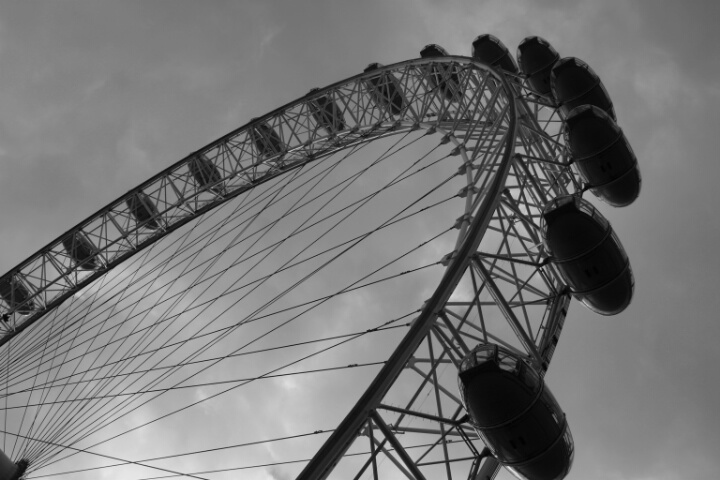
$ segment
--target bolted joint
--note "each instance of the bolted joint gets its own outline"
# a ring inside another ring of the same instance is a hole
[[[464,224],[470,224],[472,221],[472,216],[470,213],[466,213],[460,217],[456,220],[454,225],[453,228],[458,229],[460,229],[463,225]]]
[[[453,251],[447,254],[443,257],[442,258],[440,262],[442,265],[447,267],[454,259],[457,255],[457,250],[453,250]]]
[[[460,146],[456,146],[450,153],[449,156],[456,156],[462,153],[466,153],[466,149],[464,145],[458,145]]]
[[[479,193],[479,189],[474,185],[468,185],[459,190],[459,191],[457,195],[458,197],[463,198],[467,197],[468,193],[475,195],[475,194]]]
[[[467,162],[463,163],[458,169],[458,174],[460,175],[464,175],[469,171],[475,170],[479,168],[480,167],[474,164],[470,161]]]

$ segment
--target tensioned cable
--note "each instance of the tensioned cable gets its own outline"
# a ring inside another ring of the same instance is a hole
[[[154,384],[158,384],[160,380],[161,379],[159,379],[155,381]],[[164,376],[167,376],[172,372],[166,372],[169,374]],[[375,163],[376,163],[380,160],[376,160]],[[365,170],[367,170],[366,168]]]
[[[148,425],[167,417],[213,398],[217,397],[227,392],[261,378],[265,375],[269,375],[288,367],[308,359],[326,352],[348,342],[364,336],[367,332],[362,332],[356,336],[344,339],[334,344],[317,351],[268,371],[263,375],[259,376],[255,379],[239,385],[234,386],[211,395],[207,397],[175,410],[137,426],[122,432],[102,441],[89,446],[82,451],[89,452],[89,449],[112,440],[120,436]],[[62,458],[52,460],[44,464],[41,460],[36,464],[36,468],[41,468],[74,455],[79,452],[69,454]],[[396,322],[417,313],[417,309],[390,321]]]
[[[351,151],[350,153],[352,153]],[[313,165],[315,165],[314,163]]]
[[[146,465],[135,461],[125,460],[112,456],[95,452],[90,452],[72,447],[67,445],[61,445],[53,444],[56,446],[76,451],[77,452],[89,453],[93,455],[113,460],[120,460],[127,463],[162,471],[172,473],[174,477],[178,476],[194,478],[201,480],[210,480],[208,478],[196,476],[200,474],[182,473],[164,468],[150,465]],[[17,436],[21,436],[17,434],[5,431],[1,433]],[[34,439],[35,441],[44,442],[48,442],[46,441]]]
[[[196,222],[203,222],[207,220],[213,216],[219,213],[219,209],[216,209],[205,215],[196,219]],[[311,164],[314,166],[323,161],[325,159],[321,158]],[[212,234],[215,229],[208,229],[207,232],[210,232],[207,234]],[[256,192],[258,190],[249,190],[252,192]],[[163,265],[159,265],[157,268],[161,267]],[[233,218],[231,216],[227,218]],[[146,249],[145,252],[149,252]],[[102,278],[108,278],[107,276]],[[24,337],[27,338],[32,338],[30,337]],[[138,257],[133,257],[136,258]]]
[[[154,367],[144,371],[134,371],[127,373],[114,374],[112,377],[117,377],[141,374],[156,370],[163,370],[176,367],[180,367],[193,365],[223,358],[229,358],[267,352],[268,351],[303,344],[303,345],[327,340],[328,339],[319,339],[311,341],[296,343],[247,352],[241,352],[236,354],[213,358],[186,362],[173,365]],[[396,274],[359,285],[348,289],[342,293],[347,293],[413,273],[435,266],[439,263],[434,261],[433,263],[400,272]],[[263,315],[254,320],[267,317],[326,300],[337,294],[331,294],[306,301],[281,310]],[[76,383],[87,383],[95,380],[94,378],[89,380],[82,380],[68,381],[67,384]],[[22,390],[4,395],[8,397],[26,392],[28,390]],[[58,388],[61,386],[56,386],[48,383],[41,386],[51,388]],[[181,341],[185,343],[199,337],[194,337]],[[168,347],[168,344],[153,351],[156,352]],[[62,378],[61,380],[68,379],[75,375],[75,374]],[[226,330],[233,327],[226,327],[220,330]],[[373,331],[379,331],[379,329],[370,329]],[[10,408],[22,408],[19,406]],[[116,362],[125,361],[123,359]],[[143,352],[141,355],[149,352]],[[101,367],[95,367],[96,370]],[[35,404],[38,406],[43,404]]]
[[[144,259],[151,255],[154,252],[150,249],[145,251],[145,254],[141,260],[135,263],[144,263]],[[213,233],[218,231],[217,226],[212,227],[214,228],[207,229],[207,231]],[[210,215],[201,217],[200,222],[204,221],[212,215]],[[221,213],[219,209],[217,209],[213,211],[212,210],[211,214]],[[180,240],[188,237],[191,232],[187,232]],[[235,215],[228,215],[226,218],[229,220],[233,219]],[[103,277],[103,281],[111,277],[107,275]],[[155,270],[163,266],[162,264],[152,269]],[[197,244],[202,237],[201,237],[193,242]],[[119,277],[115,278],[119,281],[123,280]],[[27,336],[23,338],[32,338]],[[100,293],[96,291],[95,294]],[[76,296],[72,298],[75,300]],[[240,204],[236,209],[240,207]],[[203,234],[204,237],[207,234]],[[174,258],[177,255],[173,255]],[[226,232],[224,235],[228,234]],[[121,294],[123,292],[118,292]],[[16,355],[16,360],[18,357]],[[109,291],[112,292],[112,290]]]
[[[187,385],[180,385],[164,388],[155,388],[131,392],[127,392],[101,395],[93,397],[76,398],[65,400],[61,400],[44,404],[28,405],[32,407],[41,405],[77,402],[84,402],[106,398],[117,398],[125,396],[137,396],[152,393],[204,387],[231,384],[242,382],[247,382],[314,373],[321,373],[353,368],[383,365],[385,361],[358,363],[346,365],[313,369],[284,373],[273,374],[216,381],[199,383]],[[20,406],[15,408],[26,408]]]
[[[303,303],[297,304],[291,307],[288,307],[282,310],[268,314],[266,314],[256,318],[255,320],[261,319],[274,314],[286,311],[293,308],[297,308],[304,305],[316,302],[327,297],[321,297]],[[303,262],[313,258],[327,252],[346,244],[360,237],[356,236],[346,241],[334,246],[329,248],[302,261]],[[190,341],[199,338],[204,335],[207,335],[215,333],[221,330],[226,330],[232,327],[224,327],[223,329],[217,330],[200,335],[191,337],[182,341]],[[137,355],[145,355],[162,349],[167,347],[169,345],[171,346],[175,344],[169,344],[158,348],[158,349],[147,351],[143,351]],[[434,206],[438,205],[445,201],[440,201],[442,202],[438,202],[434,205],[429,206],[408,215],[414,215],[420,213],[425,210]],[[4,395],[0,395],[0,396],[4,396],[16,394],[21,393],[28,390],[18,390],[20,391],[10,392]],[[122,340],[127,337],[127,336],[114,339],[108,343],[114,343]],[[142,333],[142,331],[151,327],[145,327],[145,328],[134,332],[128,336],[132,335]],[[65,376],[56,380],[61,380],[65,379],[70,378],[76,374]],[[200,305],[195,304],[189,309],[199,308]],[[174,318],[178,315],[174,315],[163,321],[173,320],[171,319]],[[70,362],[81,357],[80,356],[69,359]],[[122,360],[118,360],[112,363],[120,362],[126,360],[124,359]],[[388,224],[388,226],[395,224],[397,222],[393,222]],[[397,220],[400,221],[407,217],[402,218]],[[94,369],[103,368],[101,367],[95,367]],[[103,347],[98,347],[99,350]],[[92,351],[87,352],[92,354]],[[82,372],[76,372],[79,373],[84,373]],[[44,373],[44,371],[39,373]],[[183,311],[187,312],[188,310]],[[46,385],[44,384],[39,386]],[[255,281],[259,281],[259,279]],[[104,365],[107,366],[108,364]]]
[[[315,431],[307,433],[254,441],[195,451],[138,460],[139,463],[143,463],[195,455],[245,447],[254,446],[266,443],[270,443],[296,439],[321,434],[332,433],[334,430],[315,430]],[[68,471],[33,476],[32,478],[41,478],[80,473],[128,465],[130,461],[123,461],[123,463],[114,464]]]
[[[275,466],[285,465],[297,463],[307,463],[312,459],[306,458],[305,459],[291,460],[252,465],[240,467],[225,468],[221,469],[209,470],[193,473],[198,475],[205,474],[221,473],[232,471],[246,470],[250,469]],[[372,455],[373,451],[365,451],[359,452],[347,453],[343,455],[344,458],[361,456]],[[410,450],[420,448],[424,448],[432,446],[434,444],[429,443],[425,444],[413,445],[407,446],[403,446],[403,449]],[[167,478],[172,478],[176,475],[167,475],[169,476],[151,477],[144,477],[134,480],[159,480]],[[395,448],[386,448],[386,451],[390,452],[394,452]]]

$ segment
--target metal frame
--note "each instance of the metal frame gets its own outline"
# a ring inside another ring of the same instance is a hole
[[[495,341],[523,354],[544,374],[557,344],[570,300],[569,292],[548,260],[539,235],[540,211],[548,200],[580,185],[569,168],[556,110],[541,103],[519,83],[468,57],[446,57],[406,61],[357,76],[313,92],[254,121],[198,150],[96,212],[1,277],[23,286],[30,294],[21,302],[0,302],[0,347],[37,321],[70,296],[144,248],[223,203],[278,176],[334,152],[382,137],[421,128],[444,134],[442,142],[451,142],[462,163],[458,173],[467,177],[467,186],[457,194],[466,199],[466,210],[456,221],[459,232],[456,248],[445,257],[446,273],[406,336],[358,403],[297,478],[306,480],[326,478],[360,436],[368,436],[371,449],[357,478],[370,468],[374,479],[383,478],[384,467],[379,460],[384,457],[407,478],[425,478],[424,471],[439,467],[449,479],[458,464],[470,479],[496,475],[498,464],[466,422],[463,407],[454,387],[457,362],[476,343]],[[313,100],[324,96],[335,102],[344,116],[345,129],[328,133],[313,117]],[[98,269],[86,270],[63,246],[63,240],[79,233],[93,243]],[[381,78],[387,88],[398,87],[406,99],[401,113],[393,112],[392,105],[375,101],[367,80]],[[136,219],[127,202],[139,192],[145,193],[157,208],[151,215],[158,228]],[[448,82],[456,74],[463,97],[450,100],[427,79],[435,71],[444,71]],[[257,131],[262,123],[278,134],[271,148],[259,148]],[[201,185],[197,173],[196,158],[215,168],[203,167],[203,178],[215,180]],[[418,387],[397,394],[396,387],[409,376]],[[433,406],[426,408],[416,402],[426,392]],[[411,418],[431,423],[427,429],[412,426]],[[414,455],[417,445],[428,445],[420,455]],[[31,307],[31,315],[20,315]]]

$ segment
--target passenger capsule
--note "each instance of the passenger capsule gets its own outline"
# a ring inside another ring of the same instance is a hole
[[[460,84],[456,67],[441,65],[432,65],[429,80],[433,88],[438,88],[449,101],[459,101],[463,95]],[[420,51],[421,58],[426,58],[445,57],[449,55],[445,49],[438,45],[434,44],[429,44]]]
[[[406,100],[402,92],[402,88],[399,82],[395,76],[388,72],[384,72],[369,78],[365,82],[366,88],[374,102],[382,109],[390,108],[389,109],[393,115],[399,115],[406,107]],[[383,66],[378,63],[372,63],[364,69],[364,72],[370,72],[378,69]]]
[[[278,133],[271,127],[263,122],[261,122],[254,125],[250,130],[250,134],[252,138],[259,155],[256,164],[260,163],[266,158],[279,155],[275,160],[280,163],[284,156],[285,147]]]
[[[488,34],[484,34],[477,37],[472,44],[472,57],[477,59],[491,66],[496,67],[508,72],[518,74],[518,67],[509,52],[507,48],[499,39],[492,35]]]
[[[592,192],[610,205],[617,206],[625,206],[631,204],[639,195],[641,180],[636,157],[622,131],[617,125],[603,110],[591,105],[583,105],[572,110],[565,121],[565,138],[575,165],[590,187]]]
[[[97,258],[97,249],[82,231],[77,231],[62,240],[63,246],[67,252],[79,268],[90,270],[96,270],[99,265]]]
[[[568,195],[556,198],[543,209],[541,225],[544,237],[545,245],[551,254],[555,264],[574,295],[593,311],[605,315],[612,315],[622,312],[629,304],[632,298],[634,287],[634,280],[628,257],[608,221],[588,202],[576,196]]]
[[[189,168],[198,186],[202,189],[208,188],[220,195],[224,194],[225,189],[222,180],[222,176],[216,165],[211,162],[204,154],[200,153],[192,158],[189,163]]]
[[[337,132],[342,131],[346,128],[344,117],[342,111],[333,100],[329,96],[325,95],[315,98],[309,102],[309,107],[312,115],[317,124],[323,128],[330,135],[336,134]],[[320,90],[319,88],[313,88],[308,94],[312,94]]]
[[[140,225],[154,230],[160,228],[159,215],[157,208],[150,198],[144,192],[137,192],[126,200],[126,204],[138,223]]]
[[[35,308],[34,302],[30,299],[30,293],[27,288],[23,285],[18,277],[13,275],[0,278],[0,296],[11,309],[15,309],[19,313],[25,315],[32,313]]]
[[[511,470],[519,478],[534,480],[560,480],[566,476],[572,466],[574,445],[565,415],[543,380],[533,368],[515,353],[493,344],[480,344],[462,359],[459,374],[459,386],[464,405],[473,425],[500,463]]]
[[[616,120],[613,104],[603,84],[593,70],[583,61],[573,57],[569,57],[558,61],[552,69],[550,79],[553,94],[562,111],[566,115],[576,107],[587,104],[597,106],[606,112],[612,119]]]
[[[551,70],[560,57],[557,51],[543,38],[536,36],[528,36],[518,45],[517,58],[520,70],[527,78],[528,86],[538,94],[548,99],[552,99],[551,85],[550,80]]]

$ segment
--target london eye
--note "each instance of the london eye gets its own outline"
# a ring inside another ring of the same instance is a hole
[[[632,300],[633,278],[628,258],[608,221],[590,204],[588,191],[612,206],[628,206],[640,192],[637,160],[617,123],[612,103],[599,78],[583,60],[561,57],[540,37],[529,37],[519,45],[517,63],[497,38],[483,34],[474,41],[471,57],[452,56],[436,45],[425,46],[419,58],[385,66],[374,63],[352,77],[321,88],[253,120],[196,151],[118,197],[0,277],[0,334],[1,478],[237,478],[493,478],[503,466],[523,479],[563,478],[571,467],[574,448],[566,417],[544,381],[573,297],[600,314],[619,314]],[[168,451],[163,439],[184,431],[180,450]],[[217,443],[218,432],[232,432],[233,443]]]

